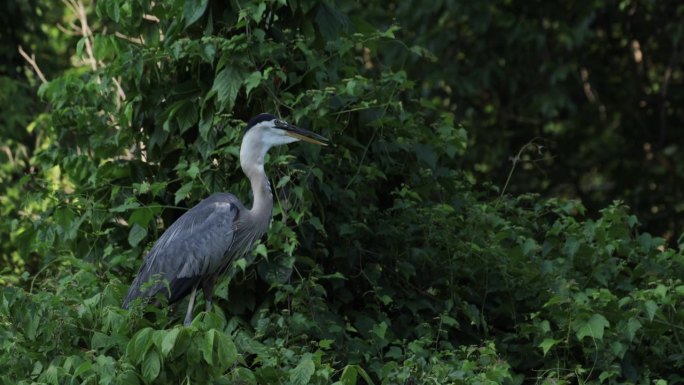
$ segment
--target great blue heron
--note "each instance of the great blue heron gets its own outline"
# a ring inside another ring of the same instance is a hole
[[[249,121],[240,149],[240,162],[242,170],[250,180],[253,197],[252,209],[248,209],[231,193],[216,193],[205,199],[185,213],[168,228],[158,240],[147,255],[122,305],[127,309],[132,301],[140,297],[151,297],[161,293],[167,297],[171,304],[191,293],[184,324],[190,325],[197,289],[202,286],[207,310],[210,310],[214,286],[217,278],[228,270],[232,262],[250,251],[254,243],[267,231],[271,218],[273,203],[271,188],[264,170],[264,156],[271,147],[294,142],[300,140],[320,145],[327,145],[327,139],[317,134],[297,127],[269,114],[259,114]]]

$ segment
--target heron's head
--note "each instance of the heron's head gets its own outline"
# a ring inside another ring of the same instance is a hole
[[[265,145],[269,148],[275,146],[291,143],[301,140],[307,142],[319,145],[328,146],[328,140],[322,136],[308,130],[300,128],[270,114],[262,113],[250,119],[246,128],[245,139],[250,136],[255,140]]]
[[[240,151],[240,156],[243,167],[250,163],[261,163],[267,151],[272,147],[290,143],[302,140],[311,143],[324,146],[328,146],[328,140],[324,137],[308,130],[300,128],[270,114],[262,113],[252,118],[248,123],[242,143]]]

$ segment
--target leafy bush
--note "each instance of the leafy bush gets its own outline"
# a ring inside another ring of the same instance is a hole
[[[10,258],[1,299],[0,380],[3,384],[122,383],[359,384],[634,383],[638,382],[681,383],[682,350],[678,335],[684,316],[678,308],[684,294],[682,253],[665,247],[663,240],[638,231],[638,220],[619,201],[600,212],[599,218],[585,219],[583,205],[573,201],[544,200],[535,195],[505,196],[492,187],[477,185],[460,168],[468,138],[439,98],[426,97],[425,90],[407,76],[406,62],[434,60],[423,48],[409,46],[395,37],[398,26],[378,30],[359,17],[344,15],[344,7],[310,1],[262,1],[228,4],[207,1],[163,2],[100,0],[89,16],[98,33],[81,38],[76,55],[90,66],[72,68],[39,89],[52,109],[36,119],[42,140],[29,161],[32,172],[11,186],[20,205],[7,208]],[[119,305],[147,247],[185,210],[212,192],[229,190],[246,199],[248,189],[237,163],[242,121],[261,111],[277,112],[334,140],[329,150],[297,145],[270,154],[269,170],[277,201],[269,237],[257,246],[254,264],[239,260],[232,276],[218,287],[216,304],[210,312],[198,313],[191,327],[178,326],[186,303],[171,307],[139,306],[127,311]]]
[[[408,76],[422,81],[427,94],[438,96],[468,129],[471,142],[483,151],[468,151],[461,167],[480,180],[503,183],[509,171],[505,161],[533,138],[538,139],[520,154],[521,165],[508,184],[512,193],[539,192],[547,197],[562,196],[580,199],[594,213],[618,197],[626,201],[637,213],[645,228],[668,239],[670,245],[675,247],[684,228],[681,219],[684,197],[676,182],[682,177],[681,127],[684,123],[684,26],[680,21],[684,13],[684,4],[675,0],[659,2],[586,0],[531,3],[523,0],[439,1],[402,0],[391,2],[367,2],[357,5],[368,18],[378,23],[388,23],[387,10],[392,9],[394,20],[402,25],[401,39],[425,47],[440,58],[433,63],[407,64]]]

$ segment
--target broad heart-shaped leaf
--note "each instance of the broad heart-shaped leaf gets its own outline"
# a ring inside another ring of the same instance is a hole
[[[249,76],[248,75],[244,82],[246,89],[246,93],[248,97],[250,93],[250,92],[260,84],[263,79],[263,74],[259,71],[254,71],[256,72],[252,72]]]
[[[536,249],[536,244],[535,240],[531,238],[527,238],[523,244],[522,245],[523,254],[526,256],[530,256],[533,255]]]
[[[317,13],[315,17],[315,22],[319,27],[321,35],[327,40],[333,40],[337,38],[341,32],[347,30],[350,22],[346,16],[333,7],[323,2],[319,3]]]
[[[155,379],[159,375],[161,367],[161,363],[159,355],[156,350],[151,350],[145,357],[142,367],[142,374],[145,379],[149,382]]]
[[[129,359],[132,363],[137,364],[141,361],[144,356],[147,349],[151,346],[152,342],[151,337],[152,339],[153,329],[149,327],[147,327],[137,332],[135,336],[130,340],[127,346],[126,353]]]
[[[645,301],[645,305],[648,317],[651,322],[653,320],[658,309],[658,305],[652,300]]]
[[[215,339],[217,332],[215,329],[210,329],[205,335],[204,340],[200,342],[201,349],[204,359],[209,365],[213,365],[213,348]]]
[[[593,314],[590,319],[585,322],[580,324],[576,331],[576,336],[578,340],[582,340],[585,337],[589,336],[598,340],[602,340],[604,333],[604,329],[610,325],[609,321],[605,317],[600,314]]]
[[[340,382],[344,385],[356,385],[358,373],[357,372],[357,366],[355,365],[347,365],[343,370],[342,374],[340,377]]]
[[[128,239],[129,244],[134,247],[138,245],[147,234],[147,230],[136,223],[134,223],[129,232]]]
[[[288,281],[293,271],[294,259],[293,257],[284,257],[270,260],[262,259],[257,266],[257,272],[262,279],[270,284],[282,284]]]
[[[55,385],[59,384],[58,376],[57,367],[53,365],[50,365],[46,371],[44,371],[40,378],[42,380],[49,384],[53,384]]]
[[[546,356],[546,355],[551,348],[552,347],[559,342],[561,342],[558,340],[549,338],[545,338],[538,346],[542,348],[544,356]]]
[[[175,114],[175,116],[179,129],[181,133],[185,132],[189,128],[196,124],[198,120],[198,109],[196,103],[192,100],[186,100],[186,102],[180,105],[180,106]]]
[[[185,27],[189,26],[198,20],[204,13],[207,7],[208,0],[185,0],[184,4],[183,13],[183,18],[185,22]]]
[[[167,332],[162,341],[161,348],[161,354],[165,357],[170,353],[174,346],[177,338],[181,329],[177,327]]]
[[[315,365],[311,357],[311,354],[307,353],[302,358],[299,363],[295,368],[290,371],[290,382],[296,385],[304,385],[309,384],[309,381],[315,370]]]
[[[182,200],[186,198],[192,189],[193,185],[193,181],[186,183],[177,190],[175,194],[175,198],[174,200],[175,204],[177,204]]]
[[[231,111],[245,77],[244,72],[232,66],[228,65],[219,72],[216,76],[212,88],[207,96],[211,96],[215,93],[217,95],[218,109],[220,111],[226,110]]]
[[[217,343],[218,356],[219,362],[222,367],[227,368],[231,366],[237,359],[237,350],[235,345],[233,341],[230,336],[218,330],[216,345]]]
[[[642,326],[641,322],[636,318],[630,318],[627,323],[627,325],[626,332],[630,342],[634,339],[636,333]]]

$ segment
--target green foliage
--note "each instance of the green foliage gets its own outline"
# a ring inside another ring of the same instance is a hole
[[[471,175],[460,170],[469,150],[467,133],[434,90],[414,80],[419,66],[429,66],[435,55],[396,38],[408,33],[393,25],[378,29],[347,9],[357,5],[309,1],[286,2],[271,0],[237,2],[101,0],[86,9],[94,34],[75,43],[74,66],[40,87],[39,94],[51,107],[31,125],[41,139],[22,165],[9,165],[1,171],[16,176],[24,166],[30,172],[7,182],[2,228],[7,230],[0,311],[0,384],[175,384],[368,384],[681,383],[684,358],[681,343],[684,253],[666,247],[665,240],[637,231],[638,220],[618,201],[588,219],[583,205],[571,200],[541,199],[538,195],[501,196],[498,189],[474,183]],[[332,138],[333,146],[323,149],[302,144],[271,152],[268,164],[276,201],[270,235],[255,248],[254,260],[238,260],[229,278],[221,281],[212,311],[198,313],[190,327],[179,326],[187,302],[173,306],[135,305],[129,312],[119,305],[147,248],[183,211],[214,191],[230,191],[248,201],[248,186],[239,168],[238,155],[244,119],[266,110]],[[373,6],[364,14],[372,20]]]
[[[15,213],[21,210],[23,191],[34,182],[26,176],[31,172],[31,158],[35,149],[44,145],[42,131],[47,125],[47,118],[44,113],[45,108],[35,93],[41,81],[32,71],[20,51],[40,64],[42,73],[48,77],[58,74],[70,65],[67,53],[74,38],[57,32],[56,24],[69,22],[58,3],[29,0],[7,0],[0,3],[0,91],[0,165],[0,214],[7,219],[0,222],[0,282],[12,280],[24,270],[38,271],[40,260],[31,258],[22,258],[18,255],[16,245],[24,243],[18,230]],[[21,268],[13,269],[18,264]]]
[[[410,77],[422,81],[421,86],[428,97],[439,99],[469,131],[471,145],[481,150],[467,152],[462,167],[479,180],[503,184],[510,169],[509,159],[534,137],[538,139],[521,154],[519,170],[513,175],[508,191],[512,193],[539,192],[548,197],[563,196],[581,200],[593,212],[606,206],[617,197],[626,201],[636,212],[648,231],[664,236],[671,245],[676,245],[684,227],[681,217],[684,209],[684,191],[677,186],[684,174],[684,153],[681,147],[684,118],[684,25],[680,21],[684,14],[684,5],[679,1],[603,0],[539,2],[534,4],[523,0],[439,1],[402,0],[388,2],[361,2],[355,9],[382,26],[397,21],[403,28],[397,35],[406,42],[424,47],[440,58],[430,62],[409,57],[407,68]],[[395,11],[391,22],[387,16],[387,9]],[[403,56],[394,52],[398,61]]]

